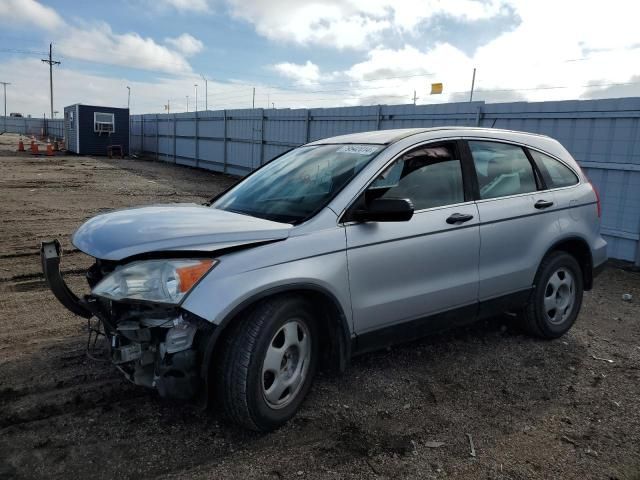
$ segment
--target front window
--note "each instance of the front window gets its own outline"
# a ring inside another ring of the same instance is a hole
[[[349,182],[357,175],[368,162],[385,147],[381,145],[345,144],[343,145],[321,145],[300,147],[271,162],[244,180],[216,201],[211,207],[219,209],[285,223],[297,224],[311,217],[323,207]]]
[[[432,208],[464,202],[464,191],[461,164],[455,143],[434,144],[420,147],[405,154],[386,168],[367,190],[367,200],[374,198],[405,198],[411,200],[416,210]]]

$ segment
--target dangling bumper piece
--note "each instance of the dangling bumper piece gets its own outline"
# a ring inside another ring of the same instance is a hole
[[[77,315],[86,318],[90,318],[94,315],[87,307],[86,301],[77,297],[68,287],[64,281],[60,269],[60,263],[62,252],[58,239],[46,242],[42,242],[40,252],[43,273],[47,283],[54,295],[68,310]]]

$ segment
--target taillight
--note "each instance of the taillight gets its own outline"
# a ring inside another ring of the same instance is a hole
[[[593,183],[591,182],[589,182],[596,196],[597,204],[597,212],[598,218],[601,218],[601,202],[599,193],[597,189]]]

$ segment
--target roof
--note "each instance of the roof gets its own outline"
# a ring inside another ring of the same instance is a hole
[[[430,129],[420,128],[413,128],[411,129],[396,129],[373,131],[354,133],[327,138],[309,143],[312,145],[338,143],[379,144],[383,145],[393,143],[411,135],[421,133]]]
[[[447,130],[454,131],[474,131],[490,133],[504,132],[515,133],[537,136],[543,135],[501,129],[461,126],[444,126],[442,127],[396,129],[362,132],[343,135],[322,139],[308,144],[310,145],[353,143],[362,144],[372,144],[389,145],[409,136],[427,132]]]
[[[74,104],[65,106],[64,108],[70,108],[78,106],[87,107],[95,109],[106,109],[125,110],[130,110],[126,107],[104,106],[96,105],[92,105],[80,103],[76,103]]]

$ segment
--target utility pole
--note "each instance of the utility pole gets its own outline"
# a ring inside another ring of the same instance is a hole
[[[195,107],[194,111],[197,112],[198,110],[198,84],[196,83],[194,84],[195,90]]]
[[[208,110],[208,82],[207,78],[203,75],[201,73],[201,76],[203,79],[205,83],[205,110]]]
[[[4,94],[4,120],[3,133],[6,133],[7,129],[6,127],[7,121],[7,112],[6,91],[6,87],[7,85],[11,85],[11,83],[7,82],[0,82],[3,86]]]
[[[252,104],[252,108],[255,108],[255,87],[253,87],[253,95]]]
[[[187,94],[186,99],[186,112],[190,111],[189,110],[189,97]]]
[[[474,67],[473,71],[471,88],[469,102],[472,102],[474,89],[475,80],[476,72],[476,68]]]
[[[130,109],[130,103],[131,91],[130,86],[125,87],[128,89],[128,95],[127,108]]]
[[[414,88],[413,100],[413,104],[416,105],[416,102],[418,98],[417,95],[416,91]]]
[[[57,61],[53,61],[52,56],[52,43],[50,43],[49,54],[48,59],[42,59],[43,62],[49,64],[50,88],[50,110],[51,114],[50,118],[53,118],[53,110],[54,112],[53,103],[53,92],[52,69],[52,65],[58,65],[62,62]]]
[[[167,114],[170,114],[170,101],[169,98],[166,105],[164,105],[164,109],[167,110]]]

